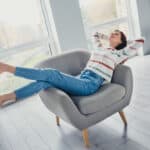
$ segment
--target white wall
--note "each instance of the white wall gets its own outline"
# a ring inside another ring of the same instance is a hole
[[[88,47],[87,44],[83,26],[81,14],[78,0],[50,0],[51,7],[57,32],[60,44],[60,47],[62,51],[77,48],[86,48]]]
[[[150,18],[149,20],[150,16],[150,0],[137,0],[137,5],[138,9],[139,19],[141,30],[142,37],[143,36],[146,38],[144,46],[144,54],[147,55],[145,54],[150,54]]]

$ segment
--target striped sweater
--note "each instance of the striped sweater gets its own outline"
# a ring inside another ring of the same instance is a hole
[[[123,49],[119,50],[114,49],[110,48],[108,48],[100,47],[100,50],[95,50],[91,52],[91,55],[84,69],[83,70],[87,69],[91,70],[96,73],[102,77],[107,81],[105,82],[110,82],[112,78],[113,72],[115,68],[118,64],[122,64],[123,63],[130,58],[134,57],[134,56],[138,55],[138,49],[143,45],[144,41],[144,39],[142,38],[135,40],[131,42],[128,46]]]

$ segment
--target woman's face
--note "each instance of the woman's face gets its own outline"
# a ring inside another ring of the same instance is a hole
[[[109,42],[110,46],[114,48],[120,44],[122,43],[121,38],[121,33],[119,31],[115,31],[111,33],[109,38]]]

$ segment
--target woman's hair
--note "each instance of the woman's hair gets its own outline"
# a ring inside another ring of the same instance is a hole
[[[119,30],[115,30],[115,31],[120,32],[121,36],[121,41],[122,43],[116,46],[115,49],[119,50],[125,48],[127,45],[127,40],[126,36],[123,32]]]

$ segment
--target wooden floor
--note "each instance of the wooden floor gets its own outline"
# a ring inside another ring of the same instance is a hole
[[[46,109],[38,96],[35,95],[25,100],[8,106],[4,108],[0,109],[0,150],[88,150],[84,146],[81,132],[75,128],[61,120],[60,121],[61,125],[59,128],[56,124],[54,115]],[[90,150],[150,150],[150,56],[147,56],[143,58],[135,58],[127,63],[132,67],[134,78],[134,89],[131,102],[129,106],[124,111],[126,115],[128,122],[128,128],[124,128],[123,124],[118,113],[101,122],[89,128],[89,137],[91,145]]]

